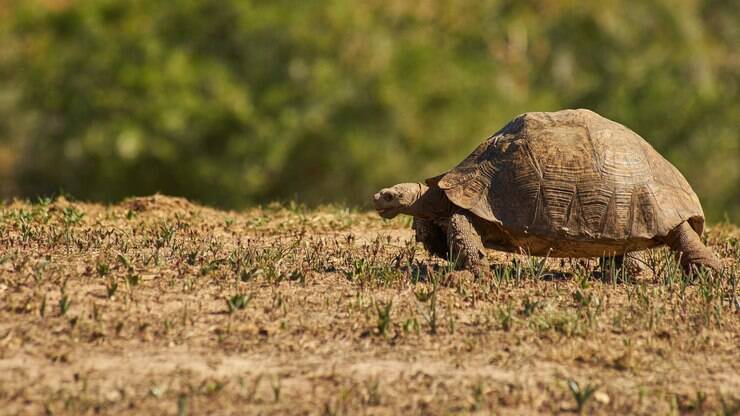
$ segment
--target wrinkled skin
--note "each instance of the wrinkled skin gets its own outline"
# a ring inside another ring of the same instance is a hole
[[[414,215],[418,210],[413,209],[414,204],[428,188],[420,183],[402,183],[389,188],[384,188],[374,195],[373,199],[376,210],[382,218],[390,219],[402,213],[410,215]]]
[[[400,214],[410,215],[416,218],[438,221],[443,221],[448,220],[452,212],[453,207],[445,195],[443,191],[437,188],[432,188],[420,183],[402,183],[391,187],[382,189],[374,195],[373,199],[375,208],[381,217],[388,219],[393,218]]]
[[[442,190],[417,183],[403,183],[383,189],[373,196],[375,208],[381,217],[389,219],[401,214],[413,215],[417,241],[422,242],[426,249],[433,254],[453,261],[458,268],[469,270],[478,276],[485,275],[489,269],[482,240],[474,224],[474,216],[465,210],[460,209],[451,204]]]

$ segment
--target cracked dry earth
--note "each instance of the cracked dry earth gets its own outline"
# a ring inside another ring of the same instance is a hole
[[[740,317],[737,285],[740,255],[739,229],[731,225],[709,226],[708,243],[723,259],[722,275],[684,277],[665,249],[643,254],[647,272],[634,280],[596,270],[596,261],[547,260],[491,252],[492,278],[478,282],[462,272],[451,272],[444,261],[430,258],[414,242],[408,220],[381,221],[373,214],[329,206],[313,210],[294,205],[273,205],[241,212],[223,212],[195,205],[185,200],[160,196],[130,199],[114,206],[43,200],[36,203],[7,202],[0,207],[0,414],[538,414],[582,412],[592,414],[664,414],[706,412],[731,415],[740,405]]]

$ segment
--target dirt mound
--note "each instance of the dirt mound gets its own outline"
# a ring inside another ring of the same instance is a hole
[[[184,198],[167,196],[159,194],[141,197],[134,197],[124,200],[120,205],[125,208],[138,213],[150,211],[166,211],[179,210],[190,211],[199,207]]]

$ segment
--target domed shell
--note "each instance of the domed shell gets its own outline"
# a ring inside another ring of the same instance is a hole
[[[505,230],[516,235],[575,241],[606,241],[647,240],[666,236],[670,230],[686,220],[701,235],[705,218],[699,200],[682,174],[636,133],[591,111],[580,109],[548,113],[542,112],[525,113],[513,120],[483,143],[454,169],[427,182],[442,189],[453,203],[488,221],[498,224]]]

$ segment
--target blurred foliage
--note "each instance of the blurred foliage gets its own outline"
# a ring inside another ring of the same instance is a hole
[[[84,199],[112,200],[159,191],[226,207],[290,198],[309,203],[336,201],[363,204],[377,187],[436,175],[462,159],[484,138],[521,112],[586,107],[629,126],[648,140],[685,174],[700,196],[710,219],[740,219],[740,102],[738,94],[740,67],[740,3],[733,0],[603,0],[595,3],[566,0],[515,1],[307,0],[175,0],[163,2],[144,0],[22,1],[0,3],[0,193],[27,196],[65,191]]]

